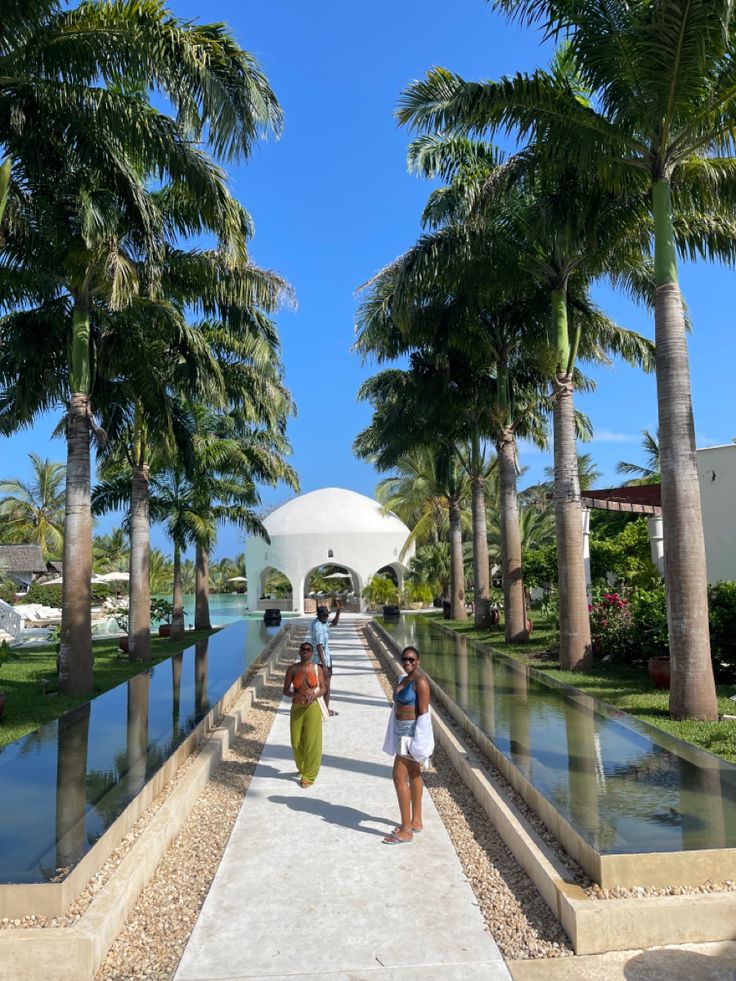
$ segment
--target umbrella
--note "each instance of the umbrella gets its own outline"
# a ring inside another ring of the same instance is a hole
[[[61,576],[51,579],[39,584],[40,585],[58,585],[62,584],[63,580]]]
[[[337,572],[321,577],[327,580],[338,579],[346,579],[351,578],[349,573],[342,573]]]
[[[229,582],[247,582],[247,578],[245,576],[241,576],[237,576],[231,577],[226,580]]]
[[[128,572],[120,571],[115,571],[104,574],[93,576],[94,581],[99,582],[113,582],[117,581],[124,582],[128,582],[130,577]]]

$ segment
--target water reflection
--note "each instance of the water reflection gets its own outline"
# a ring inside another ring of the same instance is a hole
[[[59,720],[57,749],[56,810],[56,860],[54,877],[61,875],[78,862],[86,850],[85,812],[87,803],[86,784],[87,760],[90,714],[90,704],[86,703],[68,713]]]
[[[265,626],[261,620],[239,622],[94,699],[34,733],[0,750],[0,882],[31,883],[63,878],[113,822],[205,714],[248,667],[279,628]]]
[[[582,836],[602,854],[673,851],[736,846],[736,767],[583,695],[577,695],[504,656],[491,654],[460,635],[453,635],[418,616],[395,624],[383,624],[401,646],[414,643],[422,654],[422,668],[456,701],[502,752]]]

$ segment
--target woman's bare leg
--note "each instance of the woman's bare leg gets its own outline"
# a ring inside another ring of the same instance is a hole
[[[394,835],[403,840],[410,840],[413,836],[411,818],[411,796],[409,780],[409,761],[397,755],[394,760],[393,771],[393,780],[400,811],[401,822]]]
[[[411,824],[412,830],[422,830],[423,826],[422,806],[423,780],[421,773],[421,767],[419,763],[413,761],[408,764],[408,771],[410,783],[411,815]]]

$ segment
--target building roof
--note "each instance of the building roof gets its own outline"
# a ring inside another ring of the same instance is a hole
[[[47,569],[40,546],[28,544],[20,544],[16,545],[0,545],[0,572],[11,573],[29,572],[34,573],[45,573]]]
[[[660,483],[650,484],[632,485],[596,490],[583,491],[581,496],[583,506],[611,510],[652,515],[661,515],[661,487]]]
[[[271,537],[289,535],[362,534],[373,536],[377,534],[409,536],[409,529],[393,512],[385,512],[378,502],[353,491],[332,487],[314,491],[293,499],[274,511],[264,519],[263,523]]]

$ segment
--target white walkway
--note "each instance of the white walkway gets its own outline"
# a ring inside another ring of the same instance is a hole
[[[429,797],[425,792],[425,830],[408,845],[385,846],[381,841],[398,817],[391,775],[391,759],[381,752],[388,712],[386,699],[355,630],[356,618],[346,613],[332,633],[331,647],[335,668],[331,706],[340,714],[325,723],[323,765],[314,787],[299,789],[289,743],[289,702],[282,703],[219,869],[176,974],[176,981],[324,978],[363,981],[416,977],[426,981],[492,981],[511,978],[487,929],[448,836]]]

